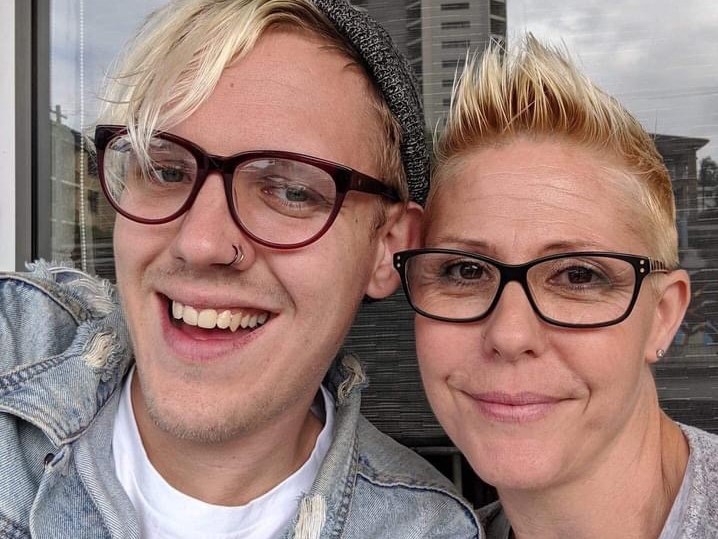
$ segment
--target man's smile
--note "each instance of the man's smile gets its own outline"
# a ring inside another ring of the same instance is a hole
[[[174,321],[181,321],[190,326],[195,326],[205,329],[228,329],[232,332],[236,332],[238,328],[247,329],[253,329],[262,325],[268,320],[270,313],[266,311],[248,310],[239,310],[204,308],[199,308],[183,304],[175,300],[170,300],[171,316]]]

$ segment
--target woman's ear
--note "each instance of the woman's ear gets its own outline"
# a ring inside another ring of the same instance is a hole
[[[663,276],[658,286],[656,310],[650,339],[647,344],[646,352],[646,359],[647,363],[653,363],[660,359],[658,350],[667,350],[680,326],[689,304],[691,298],[690,283],[690,278],[685,270],[674,270]]]
[[[370,297],[376,299],[384,298],[394,292],[400,284],[399,274],[393,267],[393,256],[395,252],[418,247],[420,240],[421,220],[423,213],[423,208],[414,202],[409,202],[406,206],[395,204],[387,210],[385,223],[377,233],[376,257],[372,276],[365,293]]]

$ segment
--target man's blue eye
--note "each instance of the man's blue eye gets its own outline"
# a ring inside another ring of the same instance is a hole
[[[179,169],[173,168],[164,168],[159,170],[158,171],[158,175],[163,182],[168,183],[178,183],[182,181],[185,176],[184,172]]]
[[[306,189],[300,186],[287,186],[285,189],[285,197],[288,201],[293,202],[305,202],[309,200],[309,197]]]

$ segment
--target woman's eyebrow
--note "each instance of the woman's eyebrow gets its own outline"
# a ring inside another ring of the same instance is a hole
[[[495,248],[489,243],[482,240],[469,238],[453,235],[443,235],[433,237],[431,243],[437,246],[456,248],[464,250],[479,252],[483,254],[492,253],[496,252]]]
[[[451,247],[478,253],[488,256],[496,257],[500,254],[497,245],[482,239],[468,238],[452,234],[446,234],[434,237],[431,242],[433,246],[438,246]],[[577,238],[573,239],[552,241],[534,249],[539,255],[578,251],[607,251],[611,250],[592,239]]]

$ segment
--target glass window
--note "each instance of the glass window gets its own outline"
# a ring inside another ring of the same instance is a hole
[[[468,21],[441,21],[441,29],[444,30],[463,29],[470,28],[472,22]]]
[[[453,75],[464,60],[467,46],[485,47],[491,40],[508,43],[527,30],[556,44],[564,43],[592,79],[621,100],[653,135],[671,175],[676,195],[681,261],[693,278],[693,302],[667,357],[656,365],[655,374],[663,407],[678,420],[718,433],[718,90],[718,5],[711,1],[675,2],[668,0],[638,0],[628,3],[546,0],[448,2],[437,0],[356,0],[386,26],[418,74],[423,94],[428,134],[442,125],[449,107]],[[108,278],[114,278],[111,239],[114,216],[101,194],[82,134],[96,117],[99,83],[113,57],[143,17],[164,0],[50,0],[50,100],[44,113],[51,123],[51,152],[38,157],[49,164],[50,176],[40,180],[39,197],[48,197],[49,214],[38,216],[37,228],[49,230],[50,250],[39,254],[47,258],[63,259]],[[387,300],[364,305],[346,344],[367,362],[372,385],[364,398],[365,414],[386,432],[426,453],[455,479],[478,504],[489,495],[457,457],[426,403],[416,367],[412,328],[413,315],[399,293]]]
[[[467,49],[470,45],[470,40],[451,40],[447,41],[442,41],[442,49]]]
[[[469,9],[469,2],[454,2],[450,3],[441,3],[441,11],[449,11],[462,10]]]
[[[490,5],[490,12],[492,16],[501,17],[499,18],[506,19],[506,5],[505,1],[491,0]]]
[[[506,34],[506,20],[492,16],[490,20],[490,29],[491,33],[497,35],[502,36]]]
[[[102,197],[96,173],[87,151],[86,140],[82,135],[96,119],[99,106],[98,95],[102,79],[114,57],[131,34],[151,10],[164,3],[164,0],[131,0],[119,3],[108,0],[79,1],[75,0],[52,0],[49,4],[50,48],[50,101],[48,105],[51,136],[49,162],[45,168],[50,171],[48,190],[41,190],[39,196],[50,196],[50,215],[39,215],[38,228],[48,230],[50,238],[50,252],[39,254],[54,260],[68,261],[88,271],[107,277],[113,277],[111,236],[114,214]]]
[[[693,299],[685,320],[665,358],[654,367],[662,407],[675,419],[718,433],[718,91],[718,32],[718,5],[707,0],[681,4],[667,0],[637,0],[631,3],[594,3],[584,0],[567,3],[559,0],[501,2],[497,0],[479,0],[448,9],[446,3],[424,0],[420,14],[407,15],[406,24],[420,24],[424,27],[422,56],[410,56],[422,75],[428,130],[443,126],[452,87],[447,83],[465,57],[452,50],[452,58],[435,43],[457,42],[468,37],[475,48],[493,41],[509,43],[527,30],[560,46],[563,41],[590,78],[619,98],[653,135],[672,177],[677,204],[681,262],[692,276]],[[349,346],[370,361],[368,374],[373,384],[364,402],[366,414],[383,430],[420,450],[463,486],[464,493],[479,505],[492,497],[492,491],[474,480],[465,463],[457,462],[426,403],[415,367],[411,314],[399,296],[364,306],[350,335]],[[462,19],[470,22],[470,31],[455,24],[458,8]],[[382,14],[369,8],[381,20]]]

